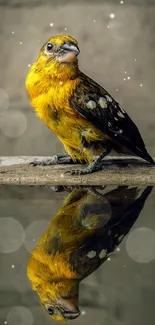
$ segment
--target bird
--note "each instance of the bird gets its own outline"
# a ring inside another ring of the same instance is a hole
[[[51,37],[41,48],[37,59],[28,72],[25,83],[32,107],[34,108],[39,118],[44,121],[50,130],[53,131],[58,138],[64,145],[65,153],[60,154],[40,161],[31,161],[32,166],[41,165],[47,165],[63,163],[83,163],[88,165],[86,167],[78,169],[69,169],[64,173],[83,175],[95,172],[103,168],[104,157],[113,150],[120,154],[132,154],[142,158],[154,166],[155,163],[147,151],[143,140],[137,127],[127,113],[117,101],[102,87],[96,82],[79,70],[78,56],[80,52],[79,46],[77,40],[70,36],[61,34]]]
[[[79,301],[79,286],[81,281],[94,272],[105,262],[118,246],[129,232],[136,221],[142,209],[147,198],[152,191],[152,187],[130,187],[124,186],[110,190],[105,188],[102,192],[95,188],[91,189],[86,188],[72,189],[66,197],[63,204],[55,216],[51,220],[48,226],[32,251],[27,264],[27,275],[32,285],[32,289],[38,293],[41,305],[47,312],[52,319],[59,321],[72,320],[80,316]]]

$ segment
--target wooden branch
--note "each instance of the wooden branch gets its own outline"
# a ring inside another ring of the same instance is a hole
[[[155,185],[155,167],[145,162],[141,159],[136,157],[106,157],[104,163],[102,171],[96,172],[92,174],[79,176],[64,175],[64,172],[71,169],[80,168],[84,168],[85,165],[71,165],[67,164],[63,165],[43,166],[39,166],[33,167],[31,164],[29,167],[29,163],[34,160],[39,160],[47,158],[45,157],[28,157],[23,156],[19,157],[0,157],[0,184],[29,185],[66,185],[70,186],[79,185],[91,186],[100,185],[131,185],[135,186],[140,185]]]

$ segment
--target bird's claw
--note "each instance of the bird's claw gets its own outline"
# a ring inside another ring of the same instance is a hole
[[[91,170],[89,169],[71,169],[73,170],[69,170],[64,173],[64,174],[75,175],[83,175],[91,173]]]
[[[40,161],[39,160],[35,160],[29,163],[29,166],[46,166],[58,164],[59,159],[57,155],[55,155],[50,158],[45,159]]]

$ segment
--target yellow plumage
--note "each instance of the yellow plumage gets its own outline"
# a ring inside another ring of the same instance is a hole
[[[73,160],[83,161],[91,163],[93,159],[93,156],[102,155],[96,162],[88,168],[78,172],[85,174],[101,169],[102,161],[103,157],[113,149],[118,152],[127,153],[133,152],[149,162],[154,163],[152,159],[146,151],[144,143],[136,126],[121,107],[108,93],[108,92],[94,81],[85,75],[79,70],[77,56],[79,52],[77,41],[72,37],[65,35],[59,35],[51,38],[48,42],[44,44],[35,63],[31,67],[26,80],[26,87],[30,97],[31,103],[37,114],[57,136],[64,145],[65,150]]]
[[[48,128],[52,130],[64,145],[66,151],[73,159],[82,160],[89,162],[92,160],[94,154],[97,154],[103,151],[103,145],[95,151],[90,149],[85,151],[83,145],[81,142],[81,134],[82,132],[88,142],[108,138],[91,123],[86,119],[84,118],[70,106],[69,99],[72,95],[74,90],[81,82],[80,76],[73,79],[70,79],[76,74],[78,74],[78,67],[74,62],[69,65],[62,64],[62,65],[53,60],[48,61],[41,49],[41,51],[37,60],[31,67],[26,80],[26,85],[31,101],[32,106],[41,120],[42,120],[47,124]],[[76,42],[73,38],[65,35],[51,38],[48,42],[55,42],[57,45],[67,39]]]
[[[141,210],[148,195],[151,193],[152,186],[142,190],[138,188],[120,187],[116,189],[108,192],[103,195],[96,192],[91,192],[86,189],[73,190],[67,197],[63,205],[55,216],[51,221],[48,227],[31,253],[27,268],[27,272],[28,276],[31,281],[33,290],[37,291],[41,304],[51,316],[55,320],[73,319],[79,316],[78,302],[79,288],[80,281],[96,270],[108,257],[122,240],[128,232],[136,220]]]

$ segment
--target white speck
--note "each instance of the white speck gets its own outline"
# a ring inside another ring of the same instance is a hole
[[[66,26],[65,28],[65,32],[67,30]]]
[[[5,321],[4,324],[7,324],[7,321]]]
[[[99,104],[102,108],[106,108],[107,106],[107,102],[105,98],[104,97],[100,97],[100,98],[98,102]]]
[[[124,4],[124,1],[120,1],[120,4]]]
[[[109,24],[107,27],[108,28],[110,28]]]
[[[97,20],[93,20],[94,24],[96,21]]]
[[[28,64],[28,67],[31,67],[31,64]]]
[[[81,312],[81,315],[85,315],[86,313],[83,309]]]
[[[35,239],[33,239],[33,242],[35,242]]]
[[[120,128],[119,133],[122,134],[123,132],[122,128],[121,130]]]
[[[140,88],[141,87],[144,85],[140,84]]]
[[[112,126],[112,125],[109,121],[108,124],[109,127]]]
[[[106,250],[104,249],[102,249],[99,255],[100,260],[101,259],[105,257],[106,255]]]
[[[116,132],[115,134],[114,134],[116,138],[117,136]]]
[[[110,261],[111,259],[112,258],[108,257],[107,261]]]
[[[64,82],[60,81],[60,85],[63,85],[63,83]]]
[[[126,78],[124,78],[124,81],[126,81]]]
[[[40,40],[38,40],[38,43],[40,43]]]
[[[114,19],[115,18],[115,14],[113,13],[111,13],[110,16],[111,19]]]
[[[120,90],[116,89],[117,92]]]
[[[12,35],[13,34],[16,32],[12,31]]]
[[[128,75],[127,79],[130,80],[131,79]]]
[[[123,265],[124,268],[126,265]]]
[[[94,258],[96,256],[96,252],[92,250],[93,251],[88,252],[87,256],[90,258]]]
[[[115,120],[118,121],[118,118],[114,117]]]
[[[136,62],[137,60],[135,57],[134,61]]]
[[[123,72],[126,74],[127,72],[128,71]]]
[[[96,103],[93,101],[91,100],[86,104],[87,108],[93,109],[96,108]]]
[[[116,250],[119,252],[120,250],[120,248],[118,246]]]
[[[53,27],[55,25],[52,23],[50,23],[50,27]]]
[[[105,96],[109,102],[112,102],[112,98],[109,96],[107,95]]]
[[[64,176],[63,172],[61,175],[62,179]],[[55,179],[55,181],[56,181],[56,180]]]
[[[12,268],[15,268],[15,265],[12,265]]]
[[[20,44],[21,45],[24,43],[21,41]]]

